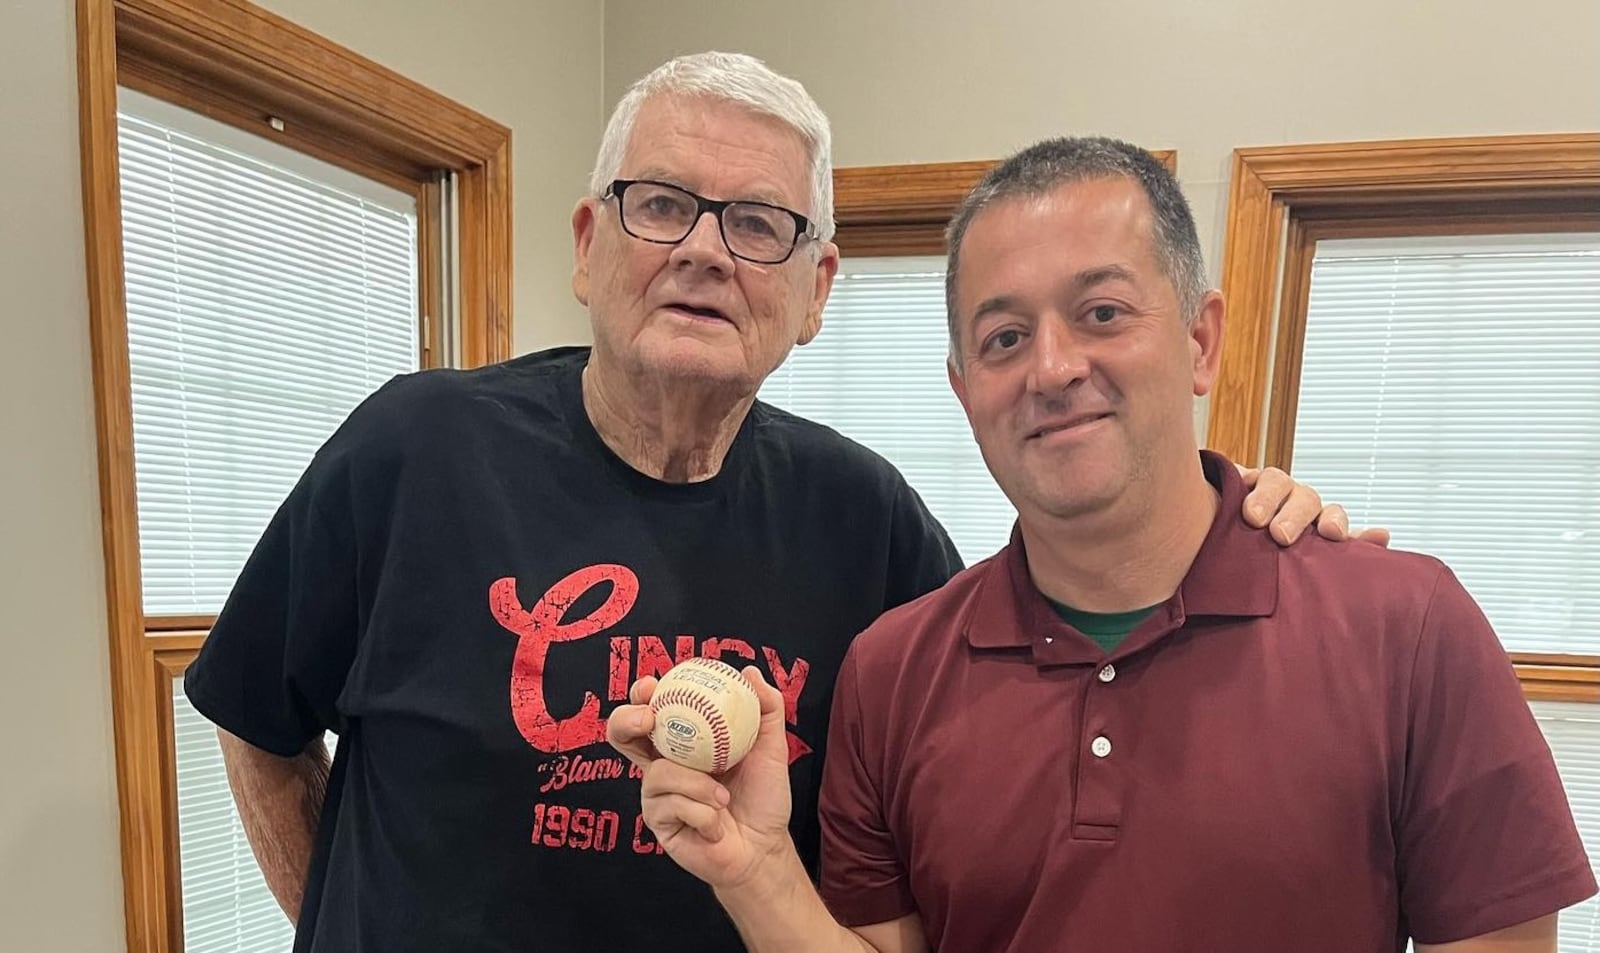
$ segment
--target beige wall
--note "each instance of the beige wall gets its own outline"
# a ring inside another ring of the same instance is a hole
[[[838,165],[921,162],[999,157],[1041,137],[1071,133],[1115,135],[1151,148],[1178,148],[1180,175],[1193,203],[1214,274],[1225,221],[1228,155],[1237,146],[1364,139],[1589,130],[1600,126],[1600,5],[1593,0],[1457,0],[1310,2],[1306,0],[1073,0],[988,0],[980,3],[909,0],[748,0],[690,3],[655,0],[606,0],[606,102],[609,107],[633,79],[671,55],[711,48],[746,51],[804,82],[832,119]]]
[[[1152,148],[1177,148],[1180,177],[1190,198],[1211,273],[1220,273],[1231,149],[1242,146],[1393,138],[1592,130],[1600,126],[1600,4],[1592,0],[1209,0],[1203,3],[1180,0],[812,0],[730,0],[690,3],[650,0],[606,0],[606,103],[609,108],[632,80],[673,55],[707,49],[746,51],[804,82],[831,118],[838,166],[999,158],[1039,138],[1064,134],[1109,134]],[[1204,429],[1205,402],[1197,404],[1197,428]]]
[[[0,154],[7,181],[0,191],[0,286],[5,292],[0,339],[0,543],[0,754],[0,950],[79,950],[94,953],[122,949],[121,888],[98,506],[78,161],[73,4],[0,0]]]
[[[68,0],[0,0],[0,162],[7,180],[0,192],[0,285],[7,295],[0,319],[4,364],[0,386],[0,723],[5,726],[0,794],[0,950],[105,953],[124,949],[123,920],[78,159],[74,5]],[[601,3],[597,0],[478,0],[449,6],[422,0],[276,0],[269,6],[508,125],[514,135],[515,349],[587,340],[587,323],[567,288],[570,253],[566,217],[584,185],[601,126]]]

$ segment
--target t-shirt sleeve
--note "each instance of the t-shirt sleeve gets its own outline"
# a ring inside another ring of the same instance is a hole
[[[875,737],[863,718],[856,657],[853,653],[846,658],[837,680],[820,796],[819,814],[822,833],[820,892],[825,904],[842,924],[852,927],[890,921],[917,912],[907,878],[887,822],[880,778],[873,767],[882,763],[875,750],[882,745],[865,740]]]
[[[1450,570],[1441,568],[1425,618],[1412,673],[1404,791],[1395,830],[1402,908],[1417,941],[1439,944],[1474,937],[1555,913],[1596,893],[1596,884],[1548,745],[1531,712],[1503,648],[1484,615]]]
[[[914,489],[899,478],[896,494],[891,540],[889,585],[886,592],[886,611],[941,587],[963,568],[962,558],[943,527],[932,515]]]
[[[358,623],[356,563],[345,476],[320,453],[273,517],[242,570],[200,652],[185,674],[184,687],[190,703],[211,721],[254,746],[285,757],[299,754],[310,740],[326,730],[338,730],[337,702],[354,658]]]

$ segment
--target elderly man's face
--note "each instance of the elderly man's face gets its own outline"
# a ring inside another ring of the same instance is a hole
[[[817,248],[804,239],[785,263],[759,264],[731,256],[722,239],[716,215],[703,215],[687,238],[675,245],[654,244],[630,236],[622,229],[617,201],[582,200],[573,215],[576,255],[573,291],[590,309],[596,348],[631,371],[753,392],[797,344],[809,342],[821,328],[821,314],[838,262],[838,251],[830,242]],[[618,177],[668,182],[711,199],[763,201],[812,217],[809,158],[803,140],[784,124],[723,101],[698,97],[658,96],[643,104],[632,131]]]
[[[978,213],[965,236],[957,285],[957,311],[962,375],[950,375],[990,470],[1019,511],[1067,518],[1107,507],[1159,466],[1192,451],[1192,396],[1207,393],[1215,376],[1221,329],[1221,301],[1210,294],[1195,321],[1185,325],[1174,289],[1155,256],[1150,204],[1136,183],[1121,177],[1067,184],[1041,198],[1012,198]]]

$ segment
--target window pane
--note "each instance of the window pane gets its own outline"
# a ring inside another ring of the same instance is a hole
[[[187,703],[180,679],[173,681],[173,700],[185,953],[283,953],[292,945],[293,929],[272,896],[250,850],[231,795],[214,726]]]
[[[230,791],[215,726],[191,706],[183,692],[182,679],[173,680],[173,703],[181,877],[186,953],[285,953],[293,942],[293,929],[271,894],[249,846]],[[324,736],[331,754],[336,744],[336,735]]]
[[[1559,769],[1592,866],[1600,877],[1600,706],[1578,703],[1533,702],[1531,706],[1550,745]],[[1600,898],[1592,898],[1562,913],[1559,924],[1559,948],[1562,953],[1587,953],[1600,950]]]
[[[1293,456],[1294,475],[1350,509],[1355,523],[1389,525],[1399,547],[1429,552],[1449,563],[1483,608],[1509,650],[1600,654],[1600,433],[1600,234],[1320,242],[1313,267]]]
[[[1015,513],[986,468],[946,374],[948,338],[944,304],[944,258],[845,258],[824,314],[823,332],[811,344],[794,350],[784,365],[765,382],[760,398],[793,413],[827,425],[881,454],[899,469],[949,533],[968,565],[991,555],[1006,544]]]
[[[357,403],[387,379],[419,367],[416,212],[409,195],[386,202],[305,174],[309,159],[292,170],[195,134],[210,128],[197,116],[176,124],[168,111],[140,108],[143,99],[125,94],[119,125],[129,344],[144,606],[148,614],[215,614],[264,525],[319,446]]]

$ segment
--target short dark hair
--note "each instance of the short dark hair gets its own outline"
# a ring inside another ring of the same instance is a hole
[[[1192,320],[1206,291],[1204,265],[1192,212],[1174,175],[1150,152],[1120,140],[1100,137],[1063,137],[1041,141],[1013,155],[990,171],[964,199],[947,228],[948,260],[946,278],[946,300],[952,359],[959,356],[959,335],[956,310],[957,273],[965,234],[978,213],[996,203],[1018,196],[1035,197],[1046,195],[1064,184],[1103,178],[1126,177],[1140,185],[1154,213],[1153,236],[1156,257],[1177,294],[1184,320]]]

